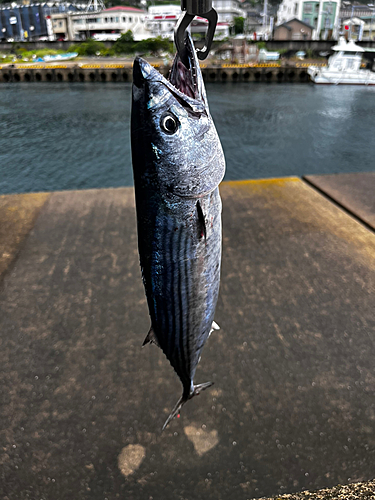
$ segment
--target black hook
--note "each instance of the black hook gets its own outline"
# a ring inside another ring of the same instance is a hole
[[[182,14],[177,23],[174,32],[174,39],[178,54],[186,67],[188,66],[188,57],[185,42],[185,33],[188,27],[196,15],[207,19],[209,24],[205,39],[205,46],[201,49],[197,49],[197,55],[200,60],[204,60],[207,56],[210,50],[212,43],[217,23],[218,16],[216,11],[212,8],[206,12],[197,12],[193,13],[188,11],[193,9],[194,6],[189,5],[187,10]],[[203,10],[206,6],[204,5],[199,7],[195,10]],[[185,4],[181,5],[186,8]]]

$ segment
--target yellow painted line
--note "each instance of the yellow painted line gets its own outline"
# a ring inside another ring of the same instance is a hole
[[[247,68],[251,66],[248,64],[224,64],[220,67],[225,68]]]
[[[84,68],[89,69],[99,69],[103,66],[96,64],[84,64],[79,67],[86,69]]]
[[[252,67],[257,67],[274,68],[279,68],[280,66],[280,64],[257,64]]]
[[[7,68],[10,69],[46,69],[46,66],[42,65],[15,65],[15,68]]]
[[[103,66],[106,68],[124,68],[125,66],[126,65],[116,64],[107,64]]]
[[[300,178],[293,176],[289,177],[273,178],[260,179],[256,179],[236,181],[224,181],[222,184],[228,185],[234,187],[243,187],[249,185],[283,185],[288,182],[302,182]]]

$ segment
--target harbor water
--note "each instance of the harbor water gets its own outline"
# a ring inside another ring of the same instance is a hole
[[[206,85],[211,111],[221,138],[227,162],[226,180],[275,177],[293,175],[370,171],[374,170],[375,147],[373,117],[375,113],[375,89],[367,87],[323,86],[300,84],[284,84],[214,83]],[[131,84],[47,83],[1,84],[0,92],[0,193],[7,193],[112,187],[132,185],[130,138],[130,116]]]

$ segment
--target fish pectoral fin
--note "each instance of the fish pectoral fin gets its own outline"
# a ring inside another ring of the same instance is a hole
[[[209,336],[211,335],[213,331],[221,330],[220,329],[220,328],[218,324],[214,321],[213,320],[209,334]]]
[[[201,205],[199,200],[198,200],[196,205],[197,209],[198,219],[199,232],[199,236],[201,239],[204,235],[204,237],[206,241],[206,226],[205,219]]]
[[[160,346],[154,332],[153,328],[151,327],[142,345],[142,347],[149,343],[153,343],[160,348]]]
[[[193,391],[191,391],[189,395],[186,395],[185,392],[183,394],[176,404],[163,426],[162,431],[167,427],[171,420],[172,420],[179,414],[182,407],[189,399],[191,399],[207,388],[211,387],[215,383],[211,382],[206,382],[206,383],[195,385]]]

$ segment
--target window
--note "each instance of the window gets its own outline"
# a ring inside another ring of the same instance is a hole
[[[129,17],[129,21],[131,24],[132,20],[132,17]]]
[[[63,26],[63,22],[61,21],[60,20],[58,24],[60,28],[61,27]]]
[[[114,19],[113,17],[110,17],[110,21],[111,23],[115,20]]]
[[[298,11],[298,3],[295,3],[294,10],[294,15],[297,15]]]
[[[108,18],[106,16],[104,19],[105,24],[106,23],[108,22]]]
[[[122,17],[122,22],[126,22],[126,17]]]
[[[313,9],[313,5],[310,3],[305,3],[304,6],[304,13],[307,14],[308,14],[312,13]]]

